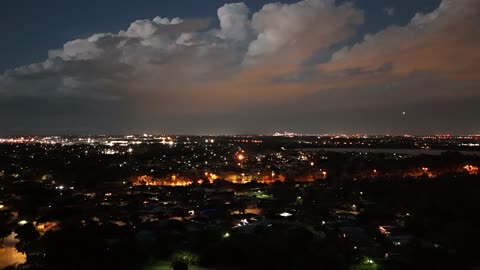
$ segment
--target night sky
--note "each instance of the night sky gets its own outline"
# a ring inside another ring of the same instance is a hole
[[[0,135],[39,134],[116,134],[139,133],[198,134],[250,134],[289,131],[302,133],[433,134],[480,134],[480,27],[480,0],[370,0],[336,1],[332,0],[274,1],[254,0],[242,2],[207,0],[158,0],[152,1],[110,0],[100,1],[80,0],[7,0],[1,2],[0,13],[1,40],[0,48]]]

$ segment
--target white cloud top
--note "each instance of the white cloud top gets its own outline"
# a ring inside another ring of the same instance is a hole
[[[360,42],[334,50],[341,44],[350,44],[358,26],[364,23],[364,13],[351,3],[341,4],[333,0],[304,0],[292,4],[270,3],[253,14],[244,3],[225,4],[217,10],[219,27],[212,27],[210,19],[153,18],[134,21],[126,30],[115,33],[99,33],[86,38],[66,42],[61,49],[50,50],[45,61],[5,71],[0,77],[0,96],[7,98],[23,97],[36,98],[91,98],[95,100],[128,101],[139,105],[138,109],[157,114],[188,109],[192,112],[214,111],[220,108],[238,108],[247,102],[253,106],[274,103],[280,104],[305,95],[335,89],[350,89],[384,85],[410,78],[414,74],[436,74],[438,80],[478,80],[480,74],[479,63],[480,36],[478,31],[480,0],[443,0],[439,7],[426,14],[416,14],[406,26],[390,26],[379,32],[366,35]],[[320,55],[328,55],[327,59],[318,63],[314,60]]]

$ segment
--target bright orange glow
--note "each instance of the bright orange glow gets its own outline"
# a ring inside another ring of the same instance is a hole
[[[13,266],[15,267],[23,264],[26,263],[26,253],[20,252],[14,247],[5,247],[0,249],[0,269],[3,269],[9,266]]]
[[[251,174],[249,173],[239,173],[231,172],[216,174],[215,173],[205,172],[205,179],[195,179],[195,180],[185,177],[177,175],[172,175],[164,177],[155,177],[147,175],[138,176],[132,179],[132,185],[137,186],[187,186],[191,185],[195,182],[196,183],[201,184],[207,181],[211,183],[218,179],[222,179],[231,183],[244,184],[254,181],[264,184],[271,184],[276,181],[285,182],[285,176],[279,173],[271,172],[256,172]],[[299,181],[313,181],[318,178],[316,175],[303,175]],[[322,175],[326,176],[326,171]]]
[[[245,158],[243,154],[238,154],[237,157],[237,159],[241,161],[241,160],[245,160],[243,159]]]
[[[479,168],[476,166],[471,165],[467,165],[462,168],[464,169],[471,175],[477,175],[478,173]]]
[[[36,229],[41,235],[44,235],[47,231],[54,230],[59,230],[60,228],[59,224],[60,225],[58,221],[49,221],[41,223],[34,222]]]
[[[152,186],[187,186],[193,184],[193,180],[186,178],[174,176],[165,178],[155,178],[151,176],[145,175],[141,175],[143,176],[139,176],[134,179],[132,184],[135,186],[143,185]]]

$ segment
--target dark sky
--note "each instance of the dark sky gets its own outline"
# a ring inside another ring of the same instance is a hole
[[[0,134],[131,133],[152,132],[186,134],[267,133],[284,130],[309,133],[467,134],[480,133],[477,117],[480,113],[480,63],[480,0],[355,0],[351,2],[327,0],[284,1],[278,2],[259,0],[241,2],[209,0],[154,0],[150,1],[106,0],[102,1],[20,0],[5,0],[0,9],[0,25],[3,37],[0,46]]]

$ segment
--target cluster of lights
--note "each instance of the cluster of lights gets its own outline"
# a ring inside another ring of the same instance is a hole
[[[240,221],[237,225],[236,227],[241,227],[246,225],[250,223],[246,220],[248,219],[243,219],[241,220]]]
[[[22,226],[27,224],[29,222],[25,220],[22,220],[18,222],[18,225]]]
[[[467,165],[462,168],[465,169],[469,174],[474,175],[478,174],[479,168],[476,166],[471,165]]]

